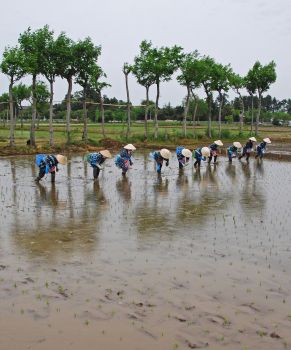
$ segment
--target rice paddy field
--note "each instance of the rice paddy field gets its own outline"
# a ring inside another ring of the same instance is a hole
[[[54,185],[47,176],[39,184],[34,182],[38,170],[33,156],[0,157],[0,308],[0,349],[125,349],[239,349],[244,350],[291,349],[291,303],[291,248],[290,183],[291,163],[271,159],[243,161],[234,160],[231,165],[223,155],[216,166],[203,163],[200,171],[190,166],[179,172],[174,153],[168,168],[163,168],[161,177],[156,174],[153,163],[145,152],[135,152],[133,165],[126,177],[122,177],[113,160],[108,160],[98,180],[93,182],[92,168],[78,155],[71,156],[67,166],[61,166]]]

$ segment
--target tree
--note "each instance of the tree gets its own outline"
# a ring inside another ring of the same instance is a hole
[[[165,82],[171,80],[172,75],[178,68],[181,61],[183,57],[182,52],[182,48],[178,46],[169,47],[153,48],[151,41],[143,41],[142,43],[145,53],[148,57],[148,73],[154,76],[156,86],[157,90],[156,92],[155,113],[155,128],[154,137],[157,138],[158,136],[158,115],[160,92],[160,83]]]
[[[61,50],[63,49],[62,44],[61,36],[55,40],[54,36],[52,31],[48,31],[44,49],[43,48],[44,53],[42,69],[42,74],[45,76],[49,83],[50,87],[49,113],[50,142],[50,146],[53,146],[54,142],[53,119],[53,108],[54,88],[54,84],[56,77],[58,74],[58,69],[62,62],[62,57]]]
[[[31,95],[31,89],[30,87],[25,85],[21,83],[13,87],[13,98],[16,104],[16,120],[18,119],[19,113],[22,112],[23,108],[22,104],[24,100],[29,100],[29,99]],[[21,128],[23,128],[23,114],[21,113]]]
[[[45,113],[47,109],[48,99],[49,99],[51,94],[47,87],[47,85],[42,81],[38,81],[36,82],[35,91],[36,104],[37,116],[37,129],[39,126],[39,118],[41,113]]]
[[[3,54],[3,58],[0,66],[1,70],[9,79],[9,98],[10,120],[10,136],[9,140],[10,146],[14,146],[14,132],[15,124],[14,115],[13,92],[13,87],[14,83],[23,77],[25,73],[23,67],[24,56],[22,51],[16,46],[12,48],[6,48]]]
[[[102,94],[102,90],[105,88],[110,87],[111,85],[105,82],[100,81],[100,79],[104,77],[106,78],[106,75],[100,67],[96,64],[92,67],[90,79],[90,86],[97,92],[99,100],[100,106],[101,120],[102,130],[102,134],[104,138],[105,136],[105,121],[104,102],[104,98]]]
[[[129,93],[128,78],[128,77],[132,70],[132,66],[127,63],[124,63],[122,70],[125,78],[126,89],[127,99],[127,128],[126,137],[128,137],[130,133],[131,121],[131,106]]]
[[[263,93],[269,90],[271,84],[276,81],[276,65],[274,61],[272,61],[268,64],[264,66],[258,61],[257,61],[249,72],[248,77],[253,86],[257,90],[258,94],[258,103],[259,101],[258,111],[256,119],[255,135],[258,135],[258,129],[261,111],[262,99]]]
[[[146,105],[144,116],[144,134],[146,140],[148,136],[148,128],[147,123],[150,103],[149,98],[149,90],[151,86],[155,83],[155,78],[154,74],[150,71],[151,63],[151,57],[147,54],[148,44],[145,40],[140,45],[140,52],[139,56],[136,56],[134,60],[134,64],[132,68],[132,71],[136,78],[138,83],[142,86],[144,86],[146,90],[146,99],[144,102]]]
[[[242,90],[245,86],[245,79],[239,75],[233,72],[232,71],[229,75],[229,80],[230,84],[234,91],[238,94],[241,105],[240,120],[240,133],[242,132],[243,128],[243,121],[245,109],[244,106],[244,101],[241,92],[241,88]]]
[[[36,100],[36,91],[35,93],[37,76],[42,73],[43,65],[45,58],[47,41],[50,40],[52,33],[47,25],[42,28],[32,32],[30,27],[24,33],[20,35],[19,40],[20,47],[23,52],[25,57],[24,64],[24,69],[25,73],[32,75],[32,118],[30,132],[30,144],[35,147],[35,124],[37,111]]]
[[[186,137],[187,131],[187,118],[189,110],[190,98],[192,92],[193,97],[195,97],[193,90],[197,88],[201,85],[201,81],[199,79],[200,76],[198,71],[199,67],[198,51],[193,52],[188,54],[185,54],[179,66],[181,73],[177,78],[178,82],[187,89],[187,93],[185,103],[183,123],[183,131],[184,137]],[[197,112],[197,106],[196,109]],[[196,111],[195,114],[196,116]]]
[[[83,137],[82,137],[85,142],[88,140],[87,115],[86,100],[86,95],[87,91],[90,87],[90,80],[97,61],[101,53],[101,46],[95,46],[89,37],[78,41],[75,46],[75,53],[77,58],[76,61],[76,81],[83,89],[83,114],[84,124],[83,133]]]
[[[252,72],[250,69],[246,76],[245,81],[245,86],[251,98],[251,136],[253,133],[254,115],[254,95],[256,92],[256,88],[255,83],[252,76]]]
[[[218,92],[219,98],[219,112],[218,117],[219,133],[219,137],[221,137],[221,121],[222,109],[224,101],[224,97],[226,93],[229,89],[229,77],[231,70],[230,66],[224,66],[221,64],[215,63],[213,67],[212,76],[212,89]]]
[[[57,69],[57,75],[59,75],[64,79],[66,79],[68,84],[68,88],[66,96],[66,128],[67,144],[70,144],[71,140],[70,128],[71,110],[71,100],[72,92],[73,78],[77,72],[77,67],[76,60],[77,62],[76,51],[76,45],[73,40],[67,37],[65,33],[61,33],[57,39],[57,46],[60,60]]]
[[[212,136],[212,127],[211,123],[212,119],[212,115],[213,93],[213,86],[212,79],[215,63],[214,59],[213,59],[208,56],[204,56],[199,60],[199,64],[198,68],[199,76],[198,78],[202,85],[204,89],[206,95],[206,99],[208,107],[208,137],[211,138]]]

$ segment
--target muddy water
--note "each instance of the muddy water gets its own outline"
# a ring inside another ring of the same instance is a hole
[[[60,169],[54,187],[46,177],[38,186],[33,180],[37,173],[33,157],[0,158],[0,223],[0,349],[189,349],[194,348],[223,349],[290,349],[291,305],[291,246],[290,183],[291,163],[266,160],[258,164],[252,159],[249,165],[236,161],[230,166],[223,157],[217,166],[203,166],[199,172],[189,167],[180,173],[174,160],[159,178],[146,154],[136,154],[134,167],[124,179],[112,161],[108,161],[98,181],[92,181],[92,169],[77,156],[72,158],[68,165]]]

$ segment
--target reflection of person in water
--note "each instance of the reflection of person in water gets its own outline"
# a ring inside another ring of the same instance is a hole
[[[65,156],[57,154],[56,156],[52,155],[51,155],[40,154],[36,155],[36,163],[39,167],[39,174],[35,181],[40,181],[46,174],[50,173],[51,175],[51,182],[55,182],[55,175],[58,170],[58,164],[66,165],[67,163],[67,159]]]
[[[179,172],[176,182],[177,189],[178,188],[182,190],[187,190],[189,186],[188,176],[182,172]]]
[[[41,184],[42,183],[37,182],[37,186],[39,190],[40,196],[41,199],[43,203],[48,204],[49,204],[53,207],[56,207],[58,204],[58,193],[56,189],[55,183],[52,183],[51,188],[52,189],[48,192],[46,187]]]
[[[131,158],[132,156],[132,152],[136,150],[136,148],[131,144],[129,144],[125,146],[124,147],[116,157],[115,160],[115,164],[118,168],[122,169],[122,175],[125,176],[129,168],[133,163]]]
[[[165,165],[168,166],[169,164],[169,160],[171,157],[171,152],[167,149],[161,149],[160,151],[156,151],[150,154],[150,157],[154,159],[156,164],[156,170],[158,174],[160,174],[162,169],[163,163],[165,160]]]
[[[102,168],[102,166],[101,166],[105,161],[106,159],[111,158],[111,153],[107,150],[102,150],[96,153],[91,153],[85,156],[85,158],[89,164],[90,164],[93,169],[93,175],[94,179],[97,179]]]
[[[183,169],[184,166],[188,165],[192,154],[190,150],[182,146],[178,146],[176,149],[176,153],[179,166],[179,169]]]
[[[116,181],[116,187],[117,191],[123,198],[124,199],[128,201],[131,199],[131,184],[126,176]]]

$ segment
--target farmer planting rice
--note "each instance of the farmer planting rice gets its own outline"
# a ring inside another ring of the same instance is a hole
[[[190,150],[182,146],[178,146],[176,149],[176,153],[179,166],[179,169],[183,169],[183,167],[189,164],[190,160],[192,154]]]
[[[58,164],[66,165],[67,163],[67,158],[64,156],[59,154],[55,156],[56,155],[51,155],[39,154],[37,155],[36,156],[36,163],[39,167],[39,174],[35,181],[40,181],[46,174],[50,173],[51,175],[51,182],[55,182],[55,174],[58,170]]]
[[[195,169],[198,165],[198,169],[201,165],[201,160],[205,161],[206,159],[206,158],[210,156],[210,149],[208,147],[204,147],[202,148],[198,148],[194,150],[193,155],[193,156],[196,160],[194,164]]]
[[[247,163],[249,160],[250,154],[253,149],[254,143],[257,142],[256,138],[251,136],[243,148],[243,152],[242,153],[239,157],[239,160],[243,158],[243,157],[247,157],[246,158]]]
[[[164,160],[167,167],[169,164],[169,160],[171,157],[171,152],[167,149],[164,148],[159,151],[156,151],[150,154],[150,157],[155,160],[156,166],[156,170],[160,175],[163,164]]]
[[[223,146],[223,144],[221,140],[215,140],[217,141],[213,141],[215,142],[209,146],[210,151],[210,155],[208,159],[208,163],[211,163],[213,157],[214,159],[214,163],[216,163],[218,151],[219,146]]]
[[[270,144],[271,142],[272,141],[268,138],[264,138],[262,142],[258,145],[256,150],[256,154],[255,158],[257,158],[262,159],[264,155],[265,151],[266,153],[266,148],[267,144]]]
[[[90,164],[93,169],[93,175],[94,179],[97,179],[101,170],[103,169],[102,166],[102,165],[105,161],[107,159],[112,157],[110,152],[107,150],[102,150],[99,152],[95,153],[91,153],[85,156],[85,158],[89,164]]]
[[[117,156],[115,160],[115,163],[118,168],[122,169],[122,175],[125,176],[130,166],[133,165],[132,158],[131,160],[132,155],[132,152],[136,150],[136,148],[131,144],[127,144],[127,145],[123,147],[123,148]]]
[[[238,150],[242,148],[242,146],[240,142],[233,142],[233,145],[229,146],[227,150],[227,154],[228,156],[229,162],[232,162],[232,159],[238,157]]]

